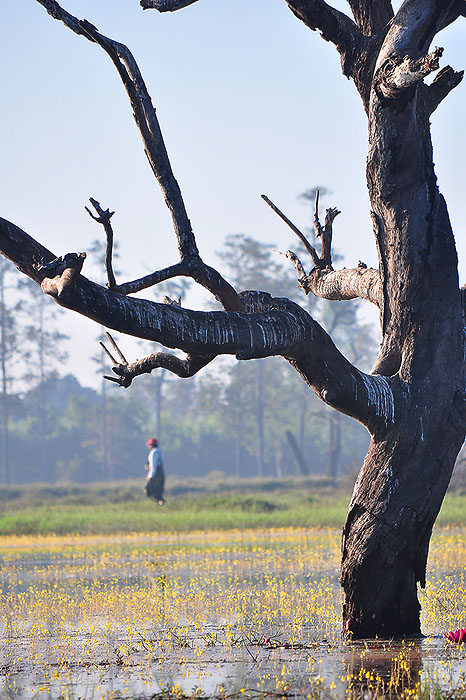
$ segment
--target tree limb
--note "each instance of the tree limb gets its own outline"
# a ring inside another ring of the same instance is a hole
[[[129,97],[135,119],[143,141],[146,154],[154,174],[161,188],[167,205],[170,211],[177,239],[181,261],[186,263],[190,277],[210,291],[225,308],[241,311],[241,304],[235,289],[215,270],[205,265],[200,256],[178,183],[174,177],[154,107],[137,64],[132,54],[126,46],[99,33],[95,26],[85,20],[79,20],[66,11],[54,0],[37,0],[54,18],[61,21],[74,32],[101,46],[115,65]]]
[[[320,259],[314,247],[310,243],[307,238],[286,216],[264,193],[261,197],[271,208],[289,227],[298,237],[301,242],[307,251],[310,255],[313,261],[315,266],[320,266]]]
[[[261,196],[279,216],[296,234],[312,257],[315,267],[307,276],[302,263],[296,254],[288,249],[285,256],[292,261],[298,273],[298,283],[301,289],[307,294],[311,292],[316,296],[330,300],[348,300],[359,298],[368,300],[382,310],[383,292],[382,284],[378,270],[373,269],[360,262],[357,268],[334,271],[332,267],[332,258],[331,249],[333,230],[333,221],[340,212],[337,208],[330,208],[326,210],[326,217],[324,226],[320,225],[319,214],[319,190],[316,190],[314,224],[315,236],[321,238],[322,248],[320,257],[301,231],[264,195]]]
[[[464,71],[455,71],[449,66],[445,66],[436,76],[434,80],[429,86],[425,86],[424,96],[427,104],[427,108],[430,114],[434,112],[444,98],[445,99],[452,90],[459,85],[462,80],[464,75]]]
[[[315,208],[315,212],[313,221],[315,236],[321,238],[321,254],[319,268],[332,268],[332,261],[331,248],[333,232],[333,221],[341,212],[336,208],[330,208],[326,210],[326,214],[324,227],[321,226],[319,218],[319,190],[316,191]]]
[[[391,0],[347,0],[350,6],[356,23],[363,34],[369,36],[376,34],[383,30],[394,15]]]
[[[114,213],[109,210],[103,210],[99,202],[91,197],[90,201],[97,212],[97,216],[92,213],[87,206],[85,208],[91,218],[103,226],[106,236],[106,241],[105,266],[107,274],[107,285],[110,289],[114,289],[117,286],[115,276],[113,270],[112,258],[113,254],[113,239],[114,241],[113,229],[110,220]]]
[[[383,307],[383,287],[379,271],[372,268],[368,268],[365,264],[360,262],[357,268],[351,269],[344,269],[335,271],[331,268],[315,268],[307,275],[300,260],[293,251],[287,250],[286,257],[292,261],[298,273],[298,284],[305,294],[311,293],[318,297],[333,301],[341,301],[359,298],[372,302],[381,311]]]
[[[140,4],[143,9],[155,9],[160,12],[175,11],[181,9],[190,5],[198,0],[140,0]]]
[[[382,67],[386,61],[396,56],[398,61],[408,56],[413,61],[425,57],[436,34],[445,26],[458,18],[460,13],[458,0],[405,0],[390,24],[382,47],[377,60],[376,70]]]
[[[303,279],[299,281],[300,287],[307,293],[312,292],[315,296],[326,299],[339,301],[360,298],[369,301],[381,310],[383,297],[383,291],[379,271],[360,264],[357,268],[337,270],[327,269],[314,269]]]
[[[322,38],[334,44],[340,53],[343,73],[347,76],[351,76],[354,63],[361,51],[365,38],[354,22],[345,14],[328,5],[324,0],[286,0],[291,11],[313,31],[320,30]]]
[[[319,220],[318,205],[319,201],[319,190],[316,190],[314,223],[315,236],[321,238],[321,255],[319,256],[306,237],[266,195],[261,195],[262,198],[272,209],[291,229],[298,237],[311,257],[315,267],[320,269],[332,267],[331,247],[333,231],[333,221],[341,212],[336,208],[330,208],[326,210],[325,226],[322,227]],[[286,257],[290,258],[297,268],[300,278],[302,277],[303,271],[301,262],[295,254],[288,250]]]
[[[356,418],[374,432],[386,429],[393,415],[393,397],[386,379],[363,374],[339,352],[331,339],[318,323],[302,308],[288,299],[274,298],[264,292],[242,292],[240,297],[244,312],[208,311],[191,311],[172,304],[164,304],[126,296],[90,281],[79,273],[74,276],[73,283],[60,290],[57,278],[68,275],[72,261],[79,256],[70,253],[59,262],[53,254],[14,224],[0,218],[0,250],[25,274],[46,289],[60,306],[73,310],[106,327],[140,338],[158,342],[167,347],[180,349],[189,355],[183,366],[176,360],[161,358],[152,362],[162,362],[181,372],[194,372],[218,354],[231,354],[242,360],[281,355],[293,365],[305,380],[326,403]]]
[[[216,355],[207,355],[203,354],[189,355],[184,359],[169,353],[160,352],[148,355],[131,363],[128,363],[118,346],[110,334],[106,331],[106,336],[116,351],[120,358],[120,362],[114,358],[103,342],[100,342],[100,344],[113,363],[112,370],[118,377],[104,376],[104,378],[117,384],[121,387],[128,388],[131,384],[134,378],[143,374],[150,373],[155,369],[162,368],[171,372],[182,378],[187,378],[193,376],[201,369],[215,359]]]
[[[188,277],[190,276],[190,272],[186,262],[183,261],[154,272],[137,279],[121,284],[116,287],[116,291],[126,295],[138,292],[151,287],[159,283],[175,277],[183,276]]]

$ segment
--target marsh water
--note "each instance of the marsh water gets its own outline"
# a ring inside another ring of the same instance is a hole
[[[466,698],[466,645],[454,645],[445,640],[442,632],[466,626],[465,544],[466,532],[459,528],[436,531],[432,544],[427,588],[420,595],[423,612],[424,639],[344,643],[340,636],[341,594],[338,583],[339,533],[327,530],[289,530],[194,534],[187,536],[158,537],[153,535],[106,538],[4,538],[0,541],[2,606],[0,665],[0,696],[7,698],[132,698],[158,695],[210,697],[242,696],[253,697],[416,697],[421,691]]]

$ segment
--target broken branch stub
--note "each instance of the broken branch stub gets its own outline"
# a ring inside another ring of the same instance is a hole
[[[97,212],[97,216],[93,214],[86,205],[85,209],[91,217],[92,219],[101,224],[104,228],[106,240],[105,266],[107,274],[107,286],[111,289],[117,288],[116,281],[113,269],[113,262],[112,264],[114,236],[110,218],[115,214],[108,209],[103,210],[99,202],[91,197],[89,200]]]

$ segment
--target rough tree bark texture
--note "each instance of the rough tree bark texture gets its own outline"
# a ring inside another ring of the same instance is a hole
[[[90,23],[76,19],[52,0],[37,0],[52,16],[64,22],[71,30],[102,47],[115,65],[127,91],[150,165],[171,211],[181,261],[138,280],[117,284],[111,266],[111,213],[91,200],[107,236],[107,289],[81,276],[85,255],[72,253],[58,259],[12,223],[0,219],[0,250],[59,303],[113,329],[186,351],[186,360],[162,351],[130,364],[122,357],[113,361],[117,384],[128,387],[137,375],[162,367],[185,377],[193,375],[219,354],[232,354],[243,360],[281,354],[325,403],[365,424],[373,439],[356,483],[343,532],[341,581],[345,594],[344,629],[355,637],[412,635],[421,632],[416,584],[424,585],[429,541],[466,429],[465,376],[465,346],[463,294],[459,287],[455,246],[445,203],[438,189],[433,166],[429,121],[431,114],[463,76],[446,66],[428,87],[422,79],[437,70],[442,50],[430,46],[438,31],[465,14],[464,0],[406,0],[395,15],[390,0],[347,0],[355,20],[319,0],[286,0],[292,12],[312,30],[318,29],[326,40],[333,42],[340,54],[343,73],[353,79],[368,119],[369,145],[367,176],[380,269],[333,270],[331,252],[332,226],[338,210],[328,209],[325,225],[321,226],[316,213],[315,229],[322,242],[320,255],[275,206],[265,198],[298,234],[312,259],[313,268],[308,274],[294,252],[286,254],[297,268],[299,285],[305,291],[332,300],[363,298],[379,307],[382,332],[381,349],[371,374],[362,373],[342,356],[324,330],[298,304],[260,292],[238,292],[200,258],[179,188],[172,172],[152,102],[131,52],[123,45],[104,36]],[[224,312],[190,312],[168,298],[166,305],[127,296],[179,274],[193,278],[210,291],[223,305]],[[197,0],[141,0],[141,6],[169,12],[194,4]]]

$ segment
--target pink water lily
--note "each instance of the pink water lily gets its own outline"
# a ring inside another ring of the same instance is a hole
[[[464,629],[459,629],[455,631],[451,631],[442,635],[447,639],[452,642],[457,643],[466,643],[466,628],[462,628]]]

